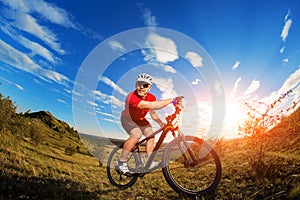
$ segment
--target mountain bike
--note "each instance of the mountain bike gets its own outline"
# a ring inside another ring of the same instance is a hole
[[[107,165],[107,175],[111,184],[121,189],[124,189],[133,186],[137,179],[156,169],[161,168],[165,179],[172,189],[180,194],[188,196],[195,196],[209,194],[215,191],[221,179],[221,163],[219,158],[212,146],[202,139],[194,136],[186,136],[179,130],[179,118],[183,106],[175,106],[175,112],[172,114],[166,117],[166,124],[155,132],[137,143],[129,155],[127,162],[132,176],[128,177],[124,175],[117,170],[115,168],[122,152],[123,142],[113,149],[108,158]],[[161,134],[154,148],[153,152],[147,161],[145,161],[147,155],[143,144],[147,140],[160,133]],[[157,155],[161,156],[161,166],[149,170],[149,167]],[[172,141],[167,144],[163,143],[168,133],[171,133],[174,138]]]

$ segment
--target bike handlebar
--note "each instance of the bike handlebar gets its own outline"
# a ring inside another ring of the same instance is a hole
[[[181,110],[182,109],[178,106],[175,106],[175,112],[173,114],[166,117],[167,122],[170,123],[176,118],[176,116],[180,114]]]
[[[167,122],[167,124],[171,124],[173,121],[177,116],[178,115],[179,115],[183,107],[182,104],[182,99],[185,97],[183,96],[179,96],[175,98],[174,98],[172,102],[175,108],[175,112],[174,113],[170,115],[165,118]]]

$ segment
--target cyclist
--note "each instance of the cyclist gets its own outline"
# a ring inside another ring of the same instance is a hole
[[[122,125],[125,130],[130,136],[125,142],[123,147],[121,156],[116,167],[116,169],[126,176],[133,176],[130,172],[126,161],[129,153],[142,136],[143,135],[147,137],[153,133],[153,130],[151,125],[145,117],[148,112],[149,112],[152,119],[162,127],[164,124],[157,114],[156,110],[161,109],[172,103],[175,104],[180,101],[182,97],[179,97],[162,100],[156,100],[156,98],[153,94],[149,93],[152,86],[152,78],[149,74],[143,73],[138,75],[136,81],[136,89],[127,95],[125,103],[125,109],[122,111],[121,120]],[[154,137],[146,141],[146,149],[148,158],[149,158],[154,148]],[[153,162],[149,168],[152,169],[160,164],[157,162]]]

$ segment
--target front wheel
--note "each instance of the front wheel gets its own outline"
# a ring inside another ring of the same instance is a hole
[[[176,192],[189,196],[194,196],[208,194],[214,191],[217,187],[220,181],[221,177],[221,165],[219,157],[210,145],[199,138],[191,136],[186,136],[182,138],[177,138],[170,142],[167,146],[164,152],[163,157],[163,166],[162,170],[165,178],[168,183]],[[187,150],[189,147],[198,160],[198,164],[193,163],[192,157],[190,155]],[[185,145],[183,141],[185,141],[187,145]]]

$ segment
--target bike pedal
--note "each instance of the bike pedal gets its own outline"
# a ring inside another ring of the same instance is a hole
[[[131,177],[135,175],[133,174],[128,172],[124,173],[121,171],[117,169],[115,169],[117,173],[117,174],[122,175],[127,177]]]
[[[122,174],[119,170],[115,169],[115,170],[117,173],[117,174],[121,175]]]

